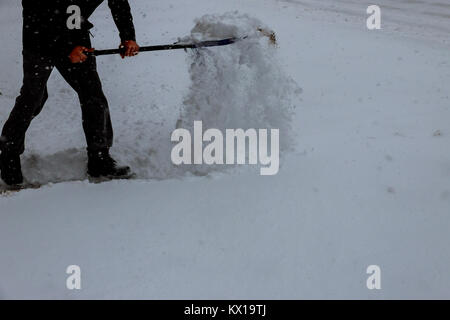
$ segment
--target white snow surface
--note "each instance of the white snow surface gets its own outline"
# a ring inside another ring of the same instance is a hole
[[[367,1],[295,0],[192,0],[135,0],[131,2],[140,45],[171,43],[185,37],[198,40],[246,33],[260,25],[277,33],[276,48],[257,32],[235,46],[205,49],[199,58],[195,53],[179,51],[147,53],[123,61],[117,56],[98,57],[99,71],[110,106],[116,135],[113,153],[121,162],[130,163],[140,179],[94,184],[86,182],[84,142],[80,110],[76,95],[55,71],[49,82],[50,97],[42,113],[33,121],[27,136],[27,150],[23,157],[24,173],[30,181],[57,182],[38,189],[0,195],[0,298],[124,299],[262,299],[337,298],[341,299],[450,298],[450,252],[448,248],[450,223],[450,87],[450,6],[445,0],[399,1],[378,0],[382,10],[382,30],[370,31],[365,28]],[[207,127],[281,127],[282,165],[277,176],[263,177],[249,167],[220,168],[200,177],[190,168],[175,168],[170,161],[170,135],[179,118],[188,127],[195,120],[204,120]],[[0,61],[0,125],[5,121],[19,92],[21,79],[21,10],[19,1],[0,2],[2,57]],[[108,8],[104,3],[94,15],[94,46],[99,49],[117,46],[118,36]],[[65,270],[70,265],[82,267],[82,291],[67,291]],[[366,267],[379,264],[382,271],[382,290],[366,289]]]

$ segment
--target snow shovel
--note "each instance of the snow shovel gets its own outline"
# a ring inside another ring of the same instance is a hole
[[[203,41],[203,42],[183,44],[177,43],[166,45],[145,46],[140,48],[139,52],[158,51],[167,50],[188,49],[192,49],[210,47],[224,46],[232,44],[244,39],[248,37],[243,37],[239,38],[230,38],[219,40]],[[124,52],[124,48],[119,48],[117,49],[96,50],[91,53],[95,56],[109,55],[116,54],[120,54]]]

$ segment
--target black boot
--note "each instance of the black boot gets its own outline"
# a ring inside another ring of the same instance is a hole
[[[126,179],[132,177],[132,174],[129,166],[117,166],[116,162],[110,155],[108,149],[100,149],[102,150],[88,151],[88,175],[93,178],[121,179]]]
[[[21,168],[20,155],[18,154],[13,154],[2,152],[0,155],[0,163],[1,177],[4,182],[9,186],[18,185],[23,183],[23,177]]]

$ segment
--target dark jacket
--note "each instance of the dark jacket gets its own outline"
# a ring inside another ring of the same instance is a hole
[[[24,50],[32,50],[36,52],[50,52],[67,55],[76,45],[89,45],[89,31],[93,26],[88,20],[95,10],[104,0],[22,0],[23,12],[23,42]],[[108,0],[108,4],[112,13],[115,23],[119,31],[121,40],[135,40],[135,31],[131,11],[128,0]],[[67,12],[68,7],[72,5],[76,5],[80,6],[82,18],[81,29],[68,30],[67,26],[67,21],[71,14]]]

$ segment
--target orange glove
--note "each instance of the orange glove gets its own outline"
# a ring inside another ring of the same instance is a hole
[[[122,42],[120,46],[118,47],[121,49],[125,49],[124,53],[121,54],[122,59],[126,57],[131,57],[137,55],[139,52],[140,47],[139,46],[135,41],[131,40],[127,40],[127,41]]]
[[[87,48],[83,46],[76,46],[72,51],[69,56],[69,60],[70,59],[72,63],[81,63],[87,60],[88,56],[84,53],[87,52],[92,52],[96,49],[92,48]]]

